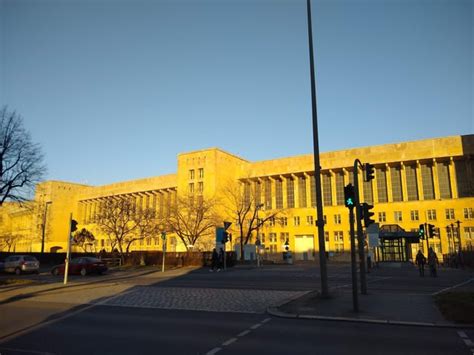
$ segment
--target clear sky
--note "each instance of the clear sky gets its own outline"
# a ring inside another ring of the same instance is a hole
[[[49,178],[97,185],[175,172],[177,153],[216,146],[252,161],[312,153],[310,84],[305,0],[0,0],[0,104],[19,111],[34,139],[44,147]],[[321,151],[326,151],[474,132],[473,103],[473,0],[312,0],[318,108]]]

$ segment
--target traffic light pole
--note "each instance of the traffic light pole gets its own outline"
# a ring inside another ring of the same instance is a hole
[[[356,217],[357,228],[358,244],[359,259],[360,271],[360,275],[361,293],[365,295],[367,294],[367,290],[366,267],[365,260],[364,239],[362,227],[361,214],[361,208],[359,194],[358,169],[359,165],[362,166],[362,163],[357,158],[354,162],[354,169],[353,173],[354,177],[354,191],[355,195]]]
[[[358,299],[357,275],[356,254],[355,240],[354,219],[354,209],[352,206],[349,210],[350,235],[351,249],[351,260],[352,280],[353,306],[354,312],[359,312]]]
[[[325,298],[329,297],[326,256],[325,245],[324,222],[323,208],[322,199],[320,170],[319,143],[318,132],[317,113],[316,90],[313,45],[311,11],[311,4],[310,0],[307,0],[307,15],[309,51],[310,63],[311,90],[312,106],[313,145],[314,168],[315,180],[316,203],[317,219],[316,223],[318,228],[319,254],[321,283],[321,297]]]
[[[64,285],[66,285],[68,280],[68,273],[70,256],[71,244],[71,229],[72,217],[72,213],[70,213],[70,217],[68,225],[67,245],[67,252],[65,261],[64,280]]]

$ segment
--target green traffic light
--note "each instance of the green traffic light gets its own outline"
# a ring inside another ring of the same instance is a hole
[[[353,198],[348,198],[346,201],[346,205],[349,206],[353,206],[354,204],[353,200],[351,199]]]

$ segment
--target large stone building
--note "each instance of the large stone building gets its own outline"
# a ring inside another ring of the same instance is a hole
[[[281,252],[287,239],[297,258],[312,258],[314,250],[318,250],[315,203],[315,190],[313,156],[307,155],[255,162],[251,162],[216,148],[178,154],[178,168],[176,174],[160,176],[100,186],[93,186],[57,181],[46,181],[37,186],[35,201],[23,208],[9,203],[0,209],[0,232],[19,235],[11,249],[17,251],[40,251],[43,239],[45,251],[65,250],[70,213],[79,223],[79,228],[85,227],[95,232],[97,239],[94,246],[95,250],[110,249],[110,240],[99,232],[94,222],[98,210],[104,200],[113,196],[130,196],[140,206],[152,208],[160,215],[165,215],[180,196],[201,195],[205,198],[222,197],[227,186],[238,182],[245,200],[252,194],[254,204],[259,205],[260,217],[276,212],[276,218],[269,219],[258,231],[268,253]],[[407,231],[417,230],[422,223],[434,224],[439,235],[428,242],[440,255],[454,251],[461,245],[465,247],[474,245],[474,135],[465,135],[321,153],[321,176],[324,211],[326,249],[334,252],[350,250],[348,211],[344,204],[344,186],[353,180],[353,165],[356,158],[375,165],[375,179],[365,183],[359,173],[361,200],[374,205],[375,219],[381,225],[398,225]],[[161,242],[158,236],[135,242],[132,249],[147,250],[161,250]],[[185,250],[185,245],[172,233],[167,241],[171,250]],[[222,219],[233,218],[221,208]],[[426,247],[423,243],[412,245],[413,251],[423,245],[426,253]],[[233,235],[238,236],[238,229],[233,229]]]

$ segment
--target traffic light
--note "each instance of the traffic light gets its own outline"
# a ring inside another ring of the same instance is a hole
[[[370,218],[374,215],[374,212],[370,211],[372,210],[374,206],[366,203],[362,203],[361,208],[361,218],[362,220],[363,218],[365,227],[367,227],[372,224],[376,221]]]
[[[421,239],[425,239],[425,226],[424,224],[420,224],[419,227],[418,235]]]
[[[287,253],[288,252],[290,248],[289,246],[289,242],[287,239],[284,245],[284,249]]]
[[[230,239],[231,241],[231,234],[227,233],[229,232],[224,231],[223,236],[222,243],[224,243],[224,244],[228,242]]]
[[[435,230],[435,226],[431,224],[428,224],[428,234],[429,238],[434,238],[437,234]]]
[[[77,230],[77,228],[78,222],[76,220],[72,219],[71,218],[70,231],[72,233]]]
[[[344,187],[344,192],[345,206],[349,208],[353,208],[354,206],[355,196],[354,191],[354,187],[350,182],[348,185]]]
[[[365,163],[364,165],[365,177],[365,181],[367,182],[374,179],[374,165],[373,165],[369,163]]]

